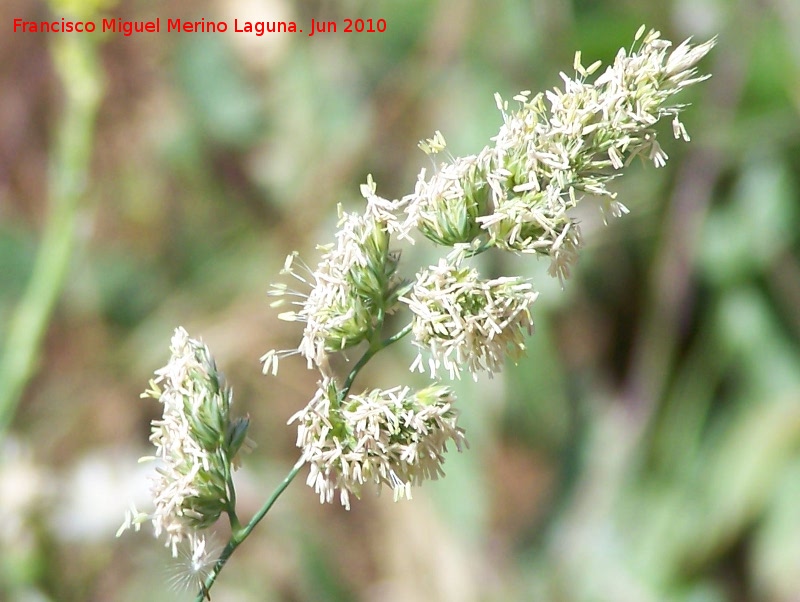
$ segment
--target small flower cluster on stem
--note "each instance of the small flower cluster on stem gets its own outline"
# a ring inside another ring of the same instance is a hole
[[[608,186],[637,155],[661,168],[668,158],[657,139],[657,123],[670,117],[675,139],[690,140],[679,116],[684,105],[672,101],[677,92],[708,77],[697,72],[696,65],[713,48],[714,40],[693,46],[688,40],[674,48],[655,31],[638,30],[632,50],[621,49],[611,65],[591,82],[601,63],[584,67],[577,52],[574,79],[562,73],[563,86],[534,96],[527,90],[515,96],[516,109],[497,96],[503,122],[497,134],[478,154],[441,161],[431,173],[421,170],[413,193],[395,201],[379,197],[371,176],[360,188],[367,206],[362,213],[341,212],[335,242],[324,247],[314,270],[292,253],[281,270],[299,283],[298,289],[275,283],[270,292],[276,306],[292,306],[278,317],[305,325],[296,349],[270,350],[261,358],[265,374],[276,375],[282,359],[297,354],[321,374],[316,394],[289,422],[297,424],[301,459],[246,527],[238,526],[231,475],[237,454],[246,440],[247,421],[229,419],[230,396],[206,348],[179,329],[173,339],[173,358],[146,392],[164,405],[164,418],[154,423],[152,439],[162,464],[154,486],[156,509],[152,516],[131,512],[125,526],[131,527],[151,518],[157,535],[164,533],[174,555],[185,539],[200,553],[206,545],[201,533],[225,512],[230,516],[234,534],[203,585],[197,600],[205,596],[228,557],[247,536],[302,467],[309,464],[308,483],[325,503],[337,498],[346,509],[367,485],[392,488],[395,499],[411,497],[411,488],[443,475],[444,456],[450,443],[460,452],[467,444],[452,390],[437,379],[499,373],[506,359],[519,360],[534,326],[531,309],[538,296],[531,282],[513,275],[485,279],[468,260],[490,249],[549,257],[551,275],[565,281],[582,245],[581,228],[571,212],[587,194],[600,198],[605,219],[629,212]],[[404,386],[350,393],[356,377],[375,354],[410,335],[419,353],[409,368],[429,373],[433,382],[419,390]],[[446,249],[438,263],[419,270],[412,279],[399,275],[400,251],[393,247],[395,239],[414,243],[417,233]],[[342,383],[330,369],[330,355],[360,356]],[[434,158],[447,150],[444,136],[438,132],[419,147]],[[386,317],[406,309],[406,325],[387,333]]]
[[[674,137],[690,140],[678,114],[685,105],[669,103],[674,95],[709,76],[698,74],[695,65],[715,45],[713,40],[692,47],[688,39],[670,53],[671,43],[652,30],[645,35],[644,26],[636,33],[637,51],[620,50],[611,66],[592,82],[587,79],[601,68],[599,60],[588,67],[582,65],[580,52],[575,55],[575,79],[562,73],[563,87],[532,96],[525,90],[513,98],[520,104],[515,111],[497,94],[496,101],[504,122],[491,144],[472,157],[458,158],[443,164],[427,181],[423,170],[414,193],[406,198],[407,229],[417,228],[432,241],[449,246],[468,244],[483,237],[482,248],[493,247],[514,252],[539,254],[551,258],[551,274],[565,280],[581,246],[580,228],[570,212],[587,193],[604,199],[603,209],[606,217],[617,217],[629,211],[606,186],[637,156],[643,156],[662,168],[668,158],[658,142],[655,126],[663,117],[671,117]],[[446,147],[440,132],[421,146],[429,154],[439,153]]]
[[[477,270],[443,260],[420,273],[412,289],[401,301],[407,303],[413,314],[412,331],[419,353],[411,368],[423,371],[423,355],[427,350],[431,357],[428,362],[432,378],[443,367],[452,378],[459,378],[461,370],[466,369],[476,378],[480,372],[492,374],[500,371],[507,356],[515,361],[523,355],[525,348],[525,334],[532,334],[533,324],[530,308],[538,296],[529,281],[516,277],[503,277],[489,280],[481,279]]]
[[[130,527],[138,530],[143,522],[151,521],[155,536],[164,538],[174,558],[182,554],[191,558],[194,566],[208,564],[207,557],[212,548],[207,544],[204,532],[215,523],[223,512],[228,514],[234,528],[239,527],[235,512],[235,493],[231,474],[238,465],[238,454],[252,445],[247,436],[249,418],[232,419],[230,412],[233,396],[207,347],[199,341],[190,338],[184,328],[177,328],[171,341],[171,358],[166,366],[156,371],[156,377],[142,396],[157,400],[163,407],[162,417],[152,422],[150,441],[155,445],[155,455],[141,460],[157,462],[157,470],[151,481],[155,508],[152,514],[140,512],[132,506],[118,535]]]
[[[297,445],[303,450],[302,460],[311,466],[307,482],[319,494],[321,502],[332,502],[336,488],[340,490],[340,501],[345,508],[350,509],[350,494],[360,497],[362,486],[372,482],[378,489],[385,484],[394,489],[395,499],[411,498],[411,486],[428,479],[436,479],[444,474],[441,467],[447,443],[451,441],[459,451],[466,445],[463,430],[456,425],[457,414],[452,407],[454,396],[449,387],[433,385],[414,393],[407,387],[396,387],[386,390],[375,389],[360,395],[351,395],[344,398],[334,382],[328,381],[321,384],[312,402],[288,421],[298,423]]]

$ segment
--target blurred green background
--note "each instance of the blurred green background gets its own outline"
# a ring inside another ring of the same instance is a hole
[[[714,77],[684,94],[691,145],[673,140],[667,123],[661,132],[667,168],[634,165],[613,186],[632,213],[605,228],[590,200],[580,213],[587,247],[564,290],[546,275],[546,262],[491,254],[479,258],[485,274],[525,273],[540,291],[528,357],[492,380],[456,384],[471,449],[447,457],[447,479],[418,488],[411,503],[367,495],[349,511],[322,505],[299,477],[226,568],[213,591],[213,601],[292,601],[797,602],[800,598],[800,240],[800,6],[792,0],[536,1],[429,0],[225,0],[196,2],[139,0],[105,8],[103,14],[135,20],[179,18],[286,20],[384,18],[386,33],[321,35],[161,34],[83,36],[103,86],[88,147],[88,178],[77,182],[74,241],[34,368],[0,448],[0,599],[11,602],[176,600],[192,598],[168,590],[170,553],[146,531],[113,539],[130,499],[147,508],[147,436],[158,405],[138,398],[155,369],[166,363],[171,332],[179,324],[208,343],[234,389],[239,412],[250,414],[256,448],[237,477],[241,516],[251,516],[295,461],[294,429],[284,423],[314,393],[316,377],[301,360],[284,362],[277,378],[261,376],[258,358],[268,349],[294,347],[300,327],[278,321],[265,296],[287,253],[296,249],[314,266],[317,245],[332,240],[337,204],[360,207],[359,184],[373,173],[381,196],[394,198],[412,191],[418,170],[429,163],[415,143],[440,129],[454,154],[478,152],[502,123],[491,96],[559,85],[558,71],[570,72],[574,50],[607,64],[643,22],[675,41],[719,35],[718,45],[699,67]],[[69,113],[60,65],[64,35],[10,34],[13,17],[35,20],[91,9],[86,2],[64,2],[54,11],[41,1],[5,0],[0,9],[0,340],[9,355],[9,333],[48,223],[52,224],[59,140]],[[374,361],[355,386],[423,385],[425,378],[406,372],[414,351],[400,344]],[[435,259],[436,249],[420,243],[403,256],[407,273]]]

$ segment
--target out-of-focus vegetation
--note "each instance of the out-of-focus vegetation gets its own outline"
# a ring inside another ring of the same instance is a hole
[[[581,212],[587,249],[563,291],[534,260],[489,254],[480,260],[485,273],[513,270],[531,276],[542,293],[534,308],[537,328],[527,358],[494,379],[456,385],[472,449],[447,459],[448,478],[420,489],[411,503],[367,496],[349,511],[322,505],[299,478],[223,573],[214,591],[214,601],[315,600],[534,600],[558,602],[796,602],[800,597],[800,42],[800,11],[792,0],[609,2],[451,0],[124,2],[110,15],[135,20],[181,18],[280,20],[384,18],[386,33],[321,35],[169,34],[109,35],[98,49],[105,85],[94,134],[91,173],[79,208],[77,244],[38,359],[0,453],[0,601],[168,601],[169,553],[147,535],[113,538],[129,499],[147,505],[147,480],[135,459],[148,452],[147,435],[158,405],[137,399],[154,369],[164,364],[171,330],[179,323],[208,343],[233,386],[240,411],[251,414],[251,436],[259,443],[238,477],[241,517],[254,512],[296,459],[293,429],[284,423],[313,394],[316,376],[300,361],[283,363],[278,378],[262,377],[257,359],[266,349],[293,347],[298,328],[278,321],[265,296],[287,253],[297,248],[313,266],[316,244],[330,241],[337,203],[358,206],[358,185],[372,172],[382,196],[397,197],[410,191],[426,159],[415,144],[439,128],[457,155],[479,151],[500,125],[492,94],[551,87],[581,48],[585,62],[610,61],[643,22],[672,39],[720,37],[701,69],[714,76],[685,95],[691,145],[672,140],[667,123],[661,144],[671,157],[666,169],[636,168],[615,184],[632,213],[604,228],[594,206]],[[66,101],[55,72],[53,34],[9,34],[13,17],[36,20],[52,14],[41,1],[8,0],[0,6],[0,321],[0,338],[5,343],[12,314],[24,293],[48,217],[48,170],[53,164]],[[380,386],[415,382],[408,349],[376,358],[365,377]],[[408,270],[434,257],[433,249],[422,243],[405,251]]]

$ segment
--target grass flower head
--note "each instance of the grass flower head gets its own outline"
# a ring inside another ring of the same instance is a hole
[[[400,229],[400,224],[395,215],[392,203],[374,195],[374,184],[370,179],[363,192],[368,199],[368,210],[365,215],[342,212],[335,244],[321,247],[324,252],[319,264],[313,272],[304,266],[297,267],[297,257],[295,253],[288,257],[283,270],[311,288],[308,294],[292,291],[283,285],[273,286],[270,295],[283,298],[274,305],[282,304],[284,297],[291,295],[296,298],[292,303],[300,309],[282,313],[281,319],[306,322],[301,341],[296,351],[307,359],[309,368],[323,365],[327,354],[347,349],[369,338],[381,324],[382,317],[396,309],[402,283],[396,273],[400,253],[390,250],[390,233]],[[278,358],[293,352],[272,352],[262,357],[265,373],[276,370]]]
[[[138,528],[145,517],[150,518],[156,537],[163,535],[174,556],[178,556],[180,544],[188,540],[192,546],[204,541],[198,533],[216,522],[222,512],[229,510],[232,499],[231,474],[237,464],[239,451],[248,443],[247,436],[248,418],[232,419],[230,415],[232,396],[207,347],[199,341],[190,338],[184,328],[177,328],[171,342],[171,358],[168,364],[156,372],[156,377],[142,396],[156,399],[163,407],[162,419],[153,420],[150,439],[156,449],[155,456],[142,459],[158,461],[157,472],[151,483],[155,506],[153,514],[148,516],[131,509],[122,528]],[[199,551],[193,547],[192,554]]]
[[[431,376],[435,377],[440,368],[444,368],[451,378],[458,378],[465,368],[476,379],[480,372],[496,373],[500,371],[507,356],[514,360],[518,359],[525,350],[524,338],[534,330],[530,307],[538,296],[529,282],[517,277],[504,277],[491,280],[482,280],[475,269],[453,265],[443,258],[438,264],[419,273],[411,291],[402,299],[413,313],[412,330],[419,352],[411,368],[424,371],[424,359],[427,354]]]
[[[434,385],[413,394],[408,387],[396,387],[386,390],[375,389],[360,395],[352,395],[343,400],[334,382],[328,381],[321,384],[315,396],[305,408],[293,416],[289,421],[298,423],[297,446],[302,449],[302,459],[311,466],[307,482],[319,494],[321,502],[331,502],[338,488],[340,503],[349,510],[351,494],[360,497],[363,486],[372,482],[379,491],[383,484],[393,488],[395,499],[411,498],[411,487],[419,485],[426,479],[436,479],[444,474],[441,467],[448,442],[452,441],[459,452],[466,443],[463,430],[457,426],[458,413],[452,408],[456,398],[447,386]]]

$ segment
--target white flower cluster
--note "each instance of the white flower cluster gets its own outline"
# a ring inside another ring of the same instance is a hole
[[[479,155],[456,158],[451,163],[443,164],[432,178],[426,179],[426,171],[424,167],[420,172],[414,193],[405,198],[408,203],[406,210],[407,218],[403,225],[405,233],[418,229],[427,238],[440,245],[451,246],[461,243],[468,243],[477,237],[482,230],[477,219],[488,211],[489,191],[487,176],[491,158],[487,148]],[[438,143],[444,146],[445,142],[441,133],[437,132]]]
[[[430,352],[429,367],[433,379],[442,366],[452,378],[459,378],[462,370],[467,369],[476,381],[481,370],[491,375],[500,371],[506,357],[516,360],[525,352],[525,335],[533,332],[533,323],[529,309],[538,296],[530,283],[521,278],[505,277],[483,281],[476,270],[451,264],[443,258],[439,264],[421,272],[418,276],[411,292],[401,300],[408,304],[413,314],[413,332],[419,353],[411,368],[423,371],[423,353]]]
[[[313,400],[289,420],[298,423],[297,445],[304,451],[302,459],[311,466],[307,482],[319,494],[321,502],[331,502],[337,488],[341,504],[349,510],[351,494],[359,498],[363,486],[372,482],[378,490],[385,484],[394,490],[395,499],[411,498],[411,487],[427,479],[436,479],[444,474],[441,467],[448,442],[452,441],[459,451],[467,444],[463,432],[456,424],[458,414],[452,407],[455,399],[449,387],[433,385],[412,394],[408,387],[397,387],[387,390],[375,389],[361,395],[351,395],[344,399],[332,381],[322,382]]]
[[[592,82],[587,79],[599,70],[600,62],[585,68],[576,53],[574,79],[562,73],[563,87],[533,96],[527,90],[514,97],[520,106],[513,111],[497,96],[504,122],[492,142],[475,155],[442,161],[430,176],[422,169],[413,193],[395,202],[378,197],[371,176],[360,190],[368,205],[363,214],[342,214],[335,243],[326,247],[315,271],[303,265],[304,275],[295,268],[296,255],[289,256],[284,270],[311,288],[309,294],[291,291],[284,285],[276,285],[270,293],[283,298],[294,294],[297,309],[281,317],[307,323],[297,350],[271,351],[262,357],[265,372],[276,373],[280,357],[298,352],[322,373],[324,384],[306,408],[293,418],[299,423],[298,444],[311,468],[309,483],[328,502],[339,488],[343,505],[369,481],[392,485],[402,496],[409,484],[439,473],[438,456],[405,456],[401,446],[421,445],[435,432],[417,420],[403,423],[401,440],[395,437],[400,409],[416,398],[405,389],[378,390],[348,398],[349,387],[363,362],[357,364],[344,387],[338,390],[328,369],[327,355],[360,345],[367,348],[362,360],[411,332],[419,352],[411,367],[424,373],[426,364],[432,378],[446,374],[455,379],[466,369],[471,375],[499,373],[507,357],[515,361],[525,352],[525,336],[533,331],[531,308],[538,295],[528,281],[512,277],[482,279],[476,270],[465,265],[468,258],[493,248],[509,252],[538,254],[550,258],[550,274],[565,280],[582,244],[580,230],[571,212],[586,193],[602,198],[604,216],[619,216],[629,211],[606,186],[635,156],[643,156],[660,168],[668,158],[657,141],[655,126],[663,117],[672,117],[674,137],[689,139],[678,117],[683,105],[671,103],[673,96],[688,86],[705,79],[694,67],[714,46],[714,40],[693,47],[688,40],[670,52],[671,44],[656,31],[638,30],[632,51],[620,50],[613,64]],[[419,271],[413,280],[405,283],[397,274],[399,253],[390,249],[392,237],[411,239],[415,232],[451,250],[438,264]],[[384,339],[384,319],[403,303],[412,313],[410,324],[393,336]],[[445,138],[438,132],[419,146],[429,155],[437,155],[446,149]],[[425,462],[428,457],[437,457],[436,471]],[[442,442],[441,436],[428,445],[435,450]],[[449,432],[458,432],[453,413]]]
[[[379,325],[382,316],[392,312],[396,307],[401,283],[395,274],[400,254],[389,250],[390,234],[399,230],[400,226],[391,202],[374,195],[374,184],[370,179],[363,191],[368,200],[367,214],[341,213],[335,244],[322,247],[324,253],[316,270],[312,272],[303,264],[303,270],[310,273],[310,280],[295,268],[296,254],[288,255],[282,273],[289,274],[312,289],[308,294],[292,290],[281,284],[273,285],[270,295],[279,297],[294,296],[303,300],[292,302],[300,309],[281,314],[282,320],[306,322],[302,339],[296,351],[306,358],[309,368],[323,364],[326,354],[347,349],[369,338]],[[289,351],[272,351],[261,358],[264,365],[264,373],[277,371],[278,359],[293,352]],[[282,299],[273,305],[283,303]]]
[[[231,500],[230,475],[235,467],[238,452],[249,443],[246,436],[248,419],[230,419],[231,390],[227,387],[207,347],[199,341],[190,338],[184,328],[177,328],[171,342],[171,359],[166,366],[156,371],[156,377],[142,396],[158,400],[163,406],[162,419],[153,421],[150,440],[156,448],[155,456],[142,459],[158,461],[158,468],[151,484],[155,507],[151,516],[132,508],[118,534],[131,527],[137,530],[142,522],[151,520],[156,537],[165,536],[165,545],[171,548],[174,557],[178,556],[180,543],[188,541],[192,558],[207,548],[201,531],[212,525],[228,507]]]
[[[636,33],[639,49],[629,52],[621,48],[613,64],[592,83],[585,79],[600,68],[599,61],[584,69],[578,52],[575,59],[576,79],[561,74],[565,90],[555,89],[531,98],[528,90],[515,96],[521,107],[512,113],[498,95],[496,100],[505,120],[491,146],[485,147],[478,155],[446,163],[427,181],[423,170],[414,194],[406,198],[410,229],[416,227],[435,242],[452,246],[467,243],[483,235],[489,237],[488,245],[511,251],[545,255],[551,259],[551,274],[565,280],[582,244],[578,225],[569,213],[586,193],[605,198],[604,214],[616,217],[628,211],[605,186],[637,155],[644,155],[660,168],[668,158],[657,141],[654,126],[662,117],[672,116],[674,137],[689,138],[677,115],[684,106],[667,102],[685,87],[708,78],[697,74],[695,65],[714,46],[714,40],[692,47],[687,40],[670,53],[671,43],[652,30],[646,34],[643,27]],[[440,152],[446,144],[439,133],[422,147],[429,153]]]

